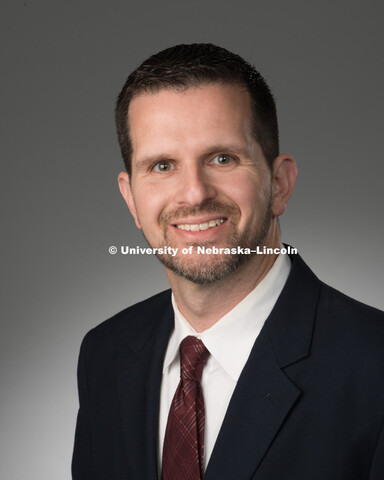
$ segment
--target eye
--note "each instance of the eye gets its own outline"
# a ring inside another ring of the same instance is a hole
[[[219,165],[228,165],[235,161],[235,158],[230,155],[226,154],[218,154],[220,155],[216,155],[211,161],[211,163]]]
[[[171,162],[167,161],[163,161],[156,163],[153,168],[154,171],[159,172],[167,172],[172,170],[173,168],[174,170],[174,166]]]

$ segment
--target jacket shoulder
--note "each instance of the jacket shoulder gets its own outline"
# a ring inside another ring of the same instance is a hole
[[[318,321],[324,330],[329,333],[328,337],[329,341],[333,338],[350,351],[352,355],[360,354],[364,354],[375,359],[382,358],[384,365],[384,312],[380,310],[362,303],[346,295],[327,285],[322,284],[318,309]]]
[[[375,325],[380,328],[384,328],[384,312],[378,309],[363,303],[350,297],[339,291],[323,283],[322,284],[321,295],[320,300],[323,307],[329,311],[331,311],[339,317],[342,318],[348,319],[348,321],[356,321],[357,323],[364,322],[368,325],[371,323],[373,328],[376,328],[372,325]]]
[[[166,321],[172,315],[171,290],[169,289],[124,309],[90,330],[84,337],[82,345],[82,351],[88,347],[108,347],[115,348],[121,343],[127,344],[127,339],[134,342],[136,338],[138,342],[142,337],[147,337],[154,333],[165,318]]]

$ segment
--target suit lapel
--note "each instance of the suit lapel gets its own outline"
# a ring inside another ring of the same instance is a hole
[[[255,471],[273,440],[286,416],[300,395],[300,391],[285,376],[277,364],[267,332],[263,330],[255,344],[249,360],[240,377],[206,471],[205,480],[219,479],[224,480],[235,480],[249,479]]]
[[[119,395],[124,438],[126,447],[127,463],[131,478],[137,478],[143,480],[158,480],[158,426],[160,389],[162,374],[163,359],[173,325],[173,312],[168,294],[163,307],[151,311],[152,319],[148,321],[153,326],[132,339],[132,335],[129,343],[135,351],[127,354],[127,344],[125,350],[125,356],[119,361],[117,380]],[[146,318],[142,318],[141,323],[145,322]]]
[[[204,480],[249,480],[256,471],[271,444],[283,425],[285,419],[301,395],[300,391],[284,373],[284,367],[305,358],[309,355],[316,309],[320,288],[320,282],[297,255],[292,261],[292,270],[281,295],[256,341],[246,365],[242,372],[232,398],[204,476]]]

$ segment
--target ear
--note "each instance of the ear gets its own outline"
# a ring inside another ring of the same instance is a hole
[[[131,213],[134,218],[136,225],[139,229],[142,229],[138,218],[135,204],[130,183],[129,176],[127,172],[120,172],[118,176],[118,182],[120,191]]]
[[[294,187],[297,175],[297,167],[294,158],[288,154],[284,153],[275,158],[273,165],[273,179],[272,202],[272,209],[273,215],[277,217],[283,214]]]

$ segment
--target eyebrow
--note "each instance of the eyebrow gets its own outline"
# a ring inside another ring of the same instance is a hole
[[[207,148],[198,158],[203,159],[211,155],[215,154],[225,153],[237,155],[247,158],[250,156],[250,152],[245,148],[238,145],[226,144],[220,144]],[[136,168],[140,170],[148,168],[149,166],[160,162],[165,161],[175,160],[174,154],[164,154],[157,154],[145,156],[136,163]]]

